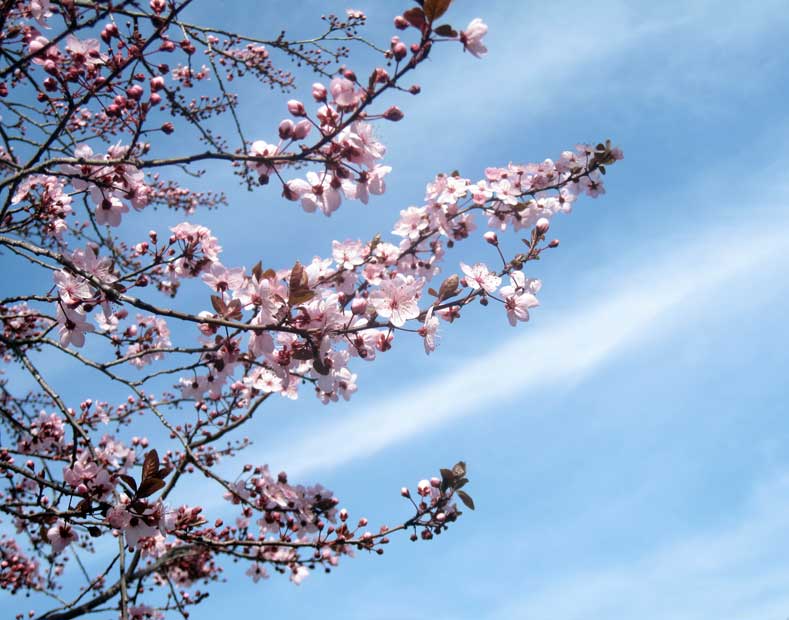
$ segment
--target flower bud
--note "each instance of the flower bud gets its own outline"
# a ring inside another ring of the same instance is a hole
[[[285,119],[280,122],[278,129],[279,137],[284,140],[292,138],[295,125],[290,119]]]
[[[401,42],[399,42],[392,46],[392,51],[395,58],[398,61],[402,60],[407,54],[408,50],[405,44]]]
[[[304,139],[308,135],[312,128],[312,125],[308,119],[304,119],[295,124],[293,131],[293,139],[298,140]]]
[[[314,83],[312,86],[312,95],[316,102],[325,102],[327,95],[327,89],[323,84],[319,83]]]
[[[394,18],[394,26],[399,30],[406,30],[409,26],[409,22],[401,15],[399,15]]]
[[[361,315],[365,313],[367,308],[368,303],[366,299],[357,297],[352,301],[351,306],[352,313],[355,315]]]
[[[549,248],[554,248],[558,247],[560,242],[559,241],[558,239],[553,239],[548,245]]]
[[[158,93],[152,93],[149,99],[149,103],[154,106],[159,104],[160,103],[162,98],[161,97]]]
[[[493,231],[488,231],[484,233],[483,237],[485,241],[492,245],[497,246],[499,242],[496,233]]]
[[[164,88],[165,84],[165,79],[161,76],[156,76],[150,79],[150,87],[152,92],[156,92]]]
[[[536,225],[536,230],[539,235],[543,235],[549,230],[550,224],[549,219],[542,217],[537,220]]]
[[[383,115],[382,115],[384,119],[395,122],[402,120],[404,117],[404,113],[396,106],[392,106],[385,111]]]
[[[294,116],[306,116],[306,111],[303,103],[294,99],[292,99],[287,102],[287,106],[290,113]]]
[[[129,98],[136,101],[140,100],[144,92],[142,87],[138,84],[135,84],[126,89],[126,93]]]
[[[400,492],[403,497],[408,498],[410,497],[410,492],[408,488],[406,487],[402,487]]]
[[[161,130],[166,134],[168,135],[173,133],[175,128],[172,122],[166,122],[161,126]]]

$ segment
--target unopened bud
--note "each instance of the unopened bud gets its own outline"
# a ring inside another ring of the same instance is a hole
[[[488,231],[484,233],[483,237],[485,241],[492,245],[497,246],[499,242],[496,233],[493,231]]]
[[[293,139],[298,140],[304,139],[308,135],[312,128],[312,125],[308,119],[304,119],[295,124],[293,131]]]
[[[392,106],[385,111],[383,115],[382,115],[384,119],[395,122],[402,120],[404,117],[404,113],[396,106]]]
[[[394,25],[397,29],[402,30],[406,30],[409,26],[409,22],[401,15],[399,15],[394,18]]]
[[[392,51],[395,58],[398,61],[402,60],[408,54],[408,49],[404,43],[399,42],[392,46]]]
[[[279,137],[284,140],[292,138],[295,125],[290,119],[285,119],[280,122],[278,129]]]
[[[166,134],[168,134],[168,135],[173,133],[175,128],[172,122],[166,122],[161,126],[161,130]]]
[[[539,235],[543,235],[549,230],[550,224],[548,219],[544,217],[537,219],[536,226],[536,230]]]
[[[406,487],[402,487],[400,492],[403,497],[408,498],[410,497],[410,492],[408,488]]]
[[[306,111],[303,103],[294,99],[292,99],[287,102],[288,111],[294,116],[306,116]]]
[[[318,102],[325,102],[327,95],[327,89],[323,84],[319,83],[314,83],[312,86],[312,95],[314,99]]]
[[[560,242],[559,241],[558,239],[553,239],[548,245],[549,248],[554,248],[558,247]]]
[[[351,306],[351,310],[354,315],[361,315],[365,313],[367,308],[368,303],[366,299],[357,297],[352,301]]]

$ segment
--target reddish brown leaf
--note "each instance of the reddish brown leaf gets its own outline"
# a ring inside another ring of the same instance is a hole
[[[165,482],[159,478],[151,477],[146,479],[141,483],[136,495],[137,498],[146,498],[148,497],[165,486]]]
[[[142,481],[155,476],[160,468],[158,453],[154,448],[145,454],[142,471]]]
[[[425,0],[424,5],[424,13],[429,23],[431,23],[443,15],[448,9],[452,1],[453,0]]]

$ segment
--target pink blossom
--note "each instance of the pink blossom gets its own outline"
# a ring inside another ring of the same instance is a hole
[[[392,324],[397,327],[402,327],[407,320],[416,318],[420,313],[417,302],[422,285],[422,281],[398,273],[394,278],[383,281],[378,289],[370,294],[369,300],[379,315],[389,319]]]
[[[482,288],[486,293],[491,294],[495,292],[501,282],[501,278],[494,273],[490,271],[484,263],[477,263],[470,267],[461,261],[460,265],[463,272],[465,274],[468,285],[475,290]]]
[[[349,79],[342,77],[334,77],[330,83],[329,89],[336,104],[342,107],[353,107],[358,104],[360,97],[360,92],[356,91],[354,83]]]
[[[289,186],[301,200],[302,208],[308,212],[313,212],[319,208],[325,215],[329,216],[340,207],[341,199],[340,193],[333,186],[331,177],[325,172],[320,175],[312,171],[306,173],[307,180],[297,179],[290,182]]]
[[[521,271],[515,271],[510,276],[510,285],[505,286],[500,289],[500,293],[503,298],[508,319],[511,325],[515,326],[518,321],[529,321],[529,309],[540,305],[533,292],[539,291],[539,281],[527,280]]]
[[[85,315],[77,311],[73,310],[58,302],[57,307],[57,316],[59,339],[62,346],[67,347],[72,344],[77,347],[82,347],[85,342],[85,333],[95,331],[92,325],[85,321]]]
[[[51,544],[54,553],[60,553],[72,542],[76,541],[78,537],[71,525],[59,518],[52,527],[47,530],[47,537]]]
[[[483,44],[482,39],[488,32],[488,26],[479,18],[475,18],[469,24],[466,30],[460,33],[460,40],[464,46],[464,50],[468,51],[473,55],[479,58],[486,54],[488,50]]]

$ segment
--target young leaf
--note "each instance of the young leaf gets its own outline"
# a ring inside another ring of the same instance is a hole
[[[308,287],[308,277],[303,267],[299,261],[297,261],[292,269],[289,282],[289,293],[288,302],[290,306],[298,305],[310,300],[316,294]]]
[[[148,497],[165,486],[165,482],[159,478],[151,477],[145,479],[141,484],[136,494],[136,498],[144,498]]]
[[[145,454],[142,471],[142,481],[155,476],[160,468],[158,454],[154,448]]]
[[[137,484],[134,478],[128,475],[124,474],[119,474],[119,478],[133,491],[131,492],[137,492]]]
[[[475,508],[474,503],[471,497],[464,491],[457,491],[456,493],[460,498],[464,505],[470,509],[474,510]]]
[[[456,38],[459,34],[448,24],[444,24],[435,28],[434,31],[438,35],[446,37],[451,37]]]
[[[424,5],[424,12],[427,19],[430,23],[442,16],[448,9],[452,1],[453,0],[425,0]]]

